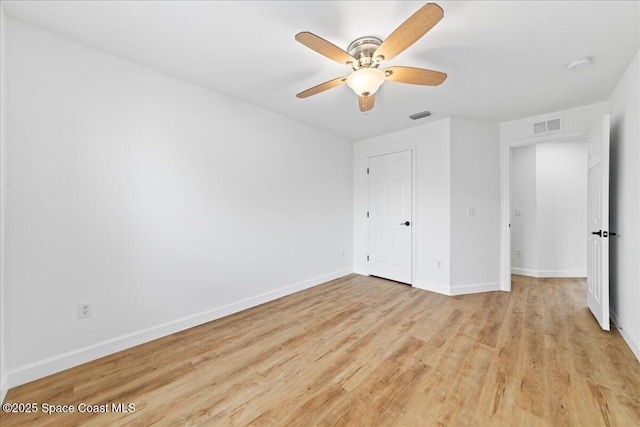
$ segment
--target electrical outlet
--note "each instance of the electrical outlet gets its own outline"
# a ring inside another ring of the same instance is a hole
[[[437,263],[436,263],[438,268],[441,268],[442,267],[441,262],[442,261],[437,261]]]
[[[475,208],[467,208],[467,217],[475,217],[476,215]]]
[[[84,318],[91,317],[92,315],[92,302],[82,302],[84,303],[79,303],[77,306],[77,313],[78,319],[82,319]]]

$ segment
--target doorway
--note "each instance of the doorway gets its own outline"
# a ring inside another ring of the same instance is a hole
[[[571,140],[542,142],[511,149],[511,273],[526,276],[540,278],[563,277],[586,277],[587,219],[587,141],[585,137]]]

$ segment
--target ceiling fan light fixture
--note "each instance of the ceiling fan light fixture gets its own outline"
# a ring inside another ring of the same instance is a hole
[[[382,70],[375,68],[362,68],[351,73],[347,78],[347,85],[359,96],[368,96],[374,94],[385,80],[385,74]]]
[[[384,41],[374,36],[367,36],[361,37],[351,42],[346,51],[326,40],[306,30],[295,35],[295,40],[322,55],[340,64],[349,66],[354,70],[347,76],[329,80],[297,94],[297,98],[305,98],[325,91],[345,83],[357,94],[360,110],[365,113],[373,108],[375,101],[375,93],[385,80],[416,85],[431,86],[438,86],[448,77],[445,73],[420,68],[393,66],[383,71],[378,68],[383,61],[388,61],[401,53],[423,36],[444,17],[444,13],[441,7],[434,3],[427,3],[407,19],[388,36]]]

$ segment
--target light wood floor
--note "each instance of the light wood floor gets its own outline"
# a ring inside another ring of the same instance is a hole
[[[467,426],[505,425],[640,426],[640,365],[617,332],[602,332],[586,307],[583,279],[532,279],[514,275],[513,291],[447,297],[381,279],[351,275],[234,315],[92,362],[10,390],[4,402],[31,402],[61,405],[135,403],[134,413],[73,414],[63,415],[1,414],[1,426],[21,425],[260,425]]]

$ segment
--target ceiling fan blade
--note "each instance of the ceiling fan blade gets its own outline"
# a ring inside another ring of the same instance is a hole
[[[356,62],[356,59],[343,50],[324,39],[310,32],[301,32],[296,35],[295,39],[302,44],[332,60],[344,65],[349,65]]]
[[[425,69],[411,67],[393,66],[395,67],[390,67],[384,70],[387,80],[418,85],[437,86],[444,82],[447,77],[446,73]]]
[[[414,43],[430,30],[431,28],[443,18],[444,12],[437,4],[432,3],[428,3],[416,12],[399,26],[392,34],[387,37],[374,53],[373,57],[382,56],[387,61],[398,55]]]
[[[373,109],[375,101],[375,94],[373,94],[365,97],[361,96],[358,96],[358,101],[359,107],[361,112],[365,112],[370,110]]]
[[[322,92],[338,86],[342,84],[346,81],[346,77],[341,77],[325,82],[306,90],[295,95],[299,98],[305,98]]]

